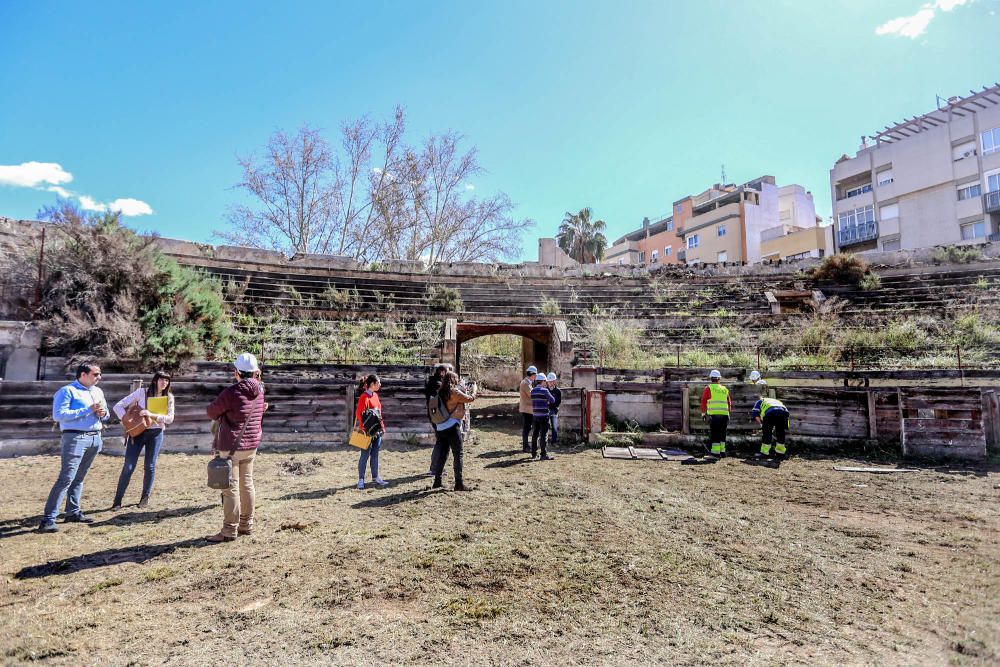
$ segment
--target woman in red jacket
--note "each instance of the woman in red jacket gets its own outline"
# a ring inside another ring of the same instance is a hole
[[[380,399],[377,393],[381,385],[378,375],[372,374],[364,379],[359,388],[361,392],[355,414],[355,422],[363,433],[373,436],[368,449],[361,451],[358,467],[359,477],[357,489],[365,489],[365,472],[368,461],[371,460],[371,472],[374,483],[381,487],[389,485],[379,475],[379,455],[385,427]]]

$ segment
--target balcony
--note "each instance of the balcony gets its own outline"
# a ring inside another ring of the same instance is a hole
[[[845,227],[838,229],[838,245],[842,247],[862,243],[876,239],[878,236],[878,228],[876,222],[871,222],[858,225]]]
[[[988,192],[983,195],[984,201],[984,209],[986,213],[993,213],[1000,212],[1000,190]]]
[[[686,252],[685,250],[682,250],[678,251],[677,256],[678,261],[682,262],[686,261]]]

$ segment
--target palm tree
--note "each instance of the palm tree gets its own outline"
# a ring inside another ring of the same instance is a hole
[[[607,244],[607,240],[604,234],[606,223],[602,220],[592,221],[593,213],[591,207],[585,207],[575,214],[566,212],[557,236],[557,241],[560,248],[581,264],[596,263],[603,259]]]

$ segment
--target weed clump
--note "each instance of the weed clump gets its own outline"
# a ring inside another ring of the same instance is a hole
[[[820,265],[813,270],[812,278],[818,281],[826,281],[844,285],[858,286],[869,271],[868,265],[864,260],[854,255],[842,254],[835,254],[825,258]]]
[[[933,256],[935,261],[941,263],[966,264],[983,259],[982,252],[978,247],[968,246],[963,247],[951,245],[937,249]]]
[[[460,293],[456,288],[435,285],[429,287],[425,299],[429,308],[435,312],[461,312],[463,309],[463,304]]]

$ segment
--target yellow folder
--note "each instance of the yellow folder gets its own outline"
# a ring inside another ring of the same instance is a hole
[[[165,415],[168,413],[169,405],[169,398],[165,396],[163,397],[153,397],[147,398],[147,410],[155,414],[161,415]]]

